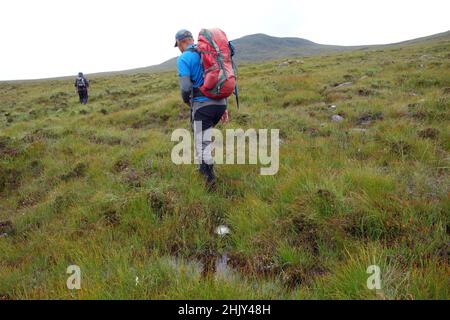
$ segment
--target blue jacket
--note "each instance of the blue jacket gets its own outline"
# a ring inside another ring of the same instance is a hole
[[[179,76],[181,93],[184,103],[191,104],[191,98],[192,90],[201,87],[204,81],[204,70],[201,61],[200,54],[191,49],[197,48],[193,43],[181,54],[177,60],[178,76]],[[193,105],[226,105],[226,99],[215,100],[202,96],[200,97],[193,97]]]

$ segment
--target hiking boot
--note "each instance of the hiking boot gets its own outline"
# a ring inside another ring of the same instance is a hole
[[[208,190],[213,191],[215,188],[216,182],[216,178],[214,170],[214,166],[213,164],[209,165],[205,163],[202,163],[199,167],[199,173],[203,175],[205,177],[206,183]]]

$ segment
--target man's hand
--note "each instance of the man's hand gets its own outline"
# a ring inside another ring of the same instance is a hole
[[[225,111],[221,119],[221,121],[224,125],[225,124],[229,122],[229,115],[228,110],[225,110]]]

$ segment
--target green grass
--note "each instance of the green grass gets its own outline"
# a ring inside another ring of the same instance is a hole
[[[231,123],[220,128],[268,128],[281,129],[280,172],[274,177],[259,176],[259,166],[218,166],[219,183],[217,193],[207,193],[193,166],[174,166],[171,161],[171,132],[177,128],[188,128],[189,110],[180,101],[177,76],[173,73],[124,75],[93,78],[90,104],[79,106],[71,81],[53,80],[37,82],[0,83],[0,224],[0,258],[0,297],[14,299],[60,298],[65,299],[236,299],[449,299],[448,274],[449,215],[450,85],[450,41],[440,41],[375,51],[358,51],[303,59],[282,67],[279,60],[240,67],[241,111],[230,101]],[[230,258],[228,276],[202,275],[200,262],[225,253]],[[82,269],[82,290],[68,291],[66,268],[74,263]],[[378,264],[381,268],[382,290],[367,290],[367,267]],[[221,239],[213,231],[220,224],[227,224],[233,232]],[[345,117],[342,122],[330,121],[333,113]]]

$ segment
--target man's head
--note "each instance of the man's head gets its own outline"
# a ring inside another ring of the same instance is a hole
[[[194,41],[192,33],[187,30],[183,29],[179,31],[178,31],[175,37],[176,39],[175,47],[178,47],[182,53],[183,52],[184,52],[188,46],[194,43]]]
[[[79,77],[83,77],[83,73],[81,72],[79,72],[78,75]]]

